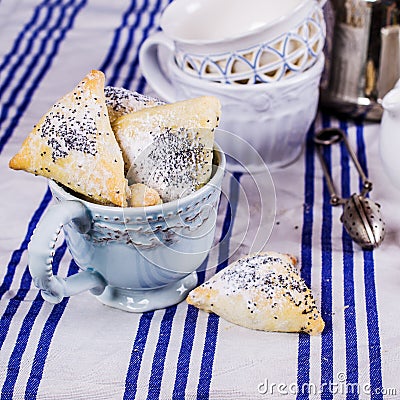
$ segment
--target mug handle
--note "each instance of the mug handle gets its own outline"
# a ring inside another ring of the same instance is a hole
[[[167,37],[164,33],[160,31],[147,38],[143,43],[139,51],[139,61],[143,75],[151,87],[153,87],[164,100],[168,102],[175,102],[176,100],[174,95],[175,91],[173,85],[161,66],[158,56],[158,50],[159,46],[164,46],[172,56],[175,50],[175,46],[173,41]]]
[[[45,301],[56,304],[61,302],[64,298],[89,290],[96,295],[100,295],[104,290],[106,286],[106,282],[102,276],[97,272],[90,268],[66,278],[53,275],[52,268],[55,244],[64,224],[73,223],[75,228],[81,233],[85,233],[89,231],[91,226],[91,220],[87,209],[81,202],[72,200],[58,203],[50,207],[38,224],[33,234],[30,242],[28,246],[28,256],[29,270],[34,283],[37,288],[41,289],[41,294]]]

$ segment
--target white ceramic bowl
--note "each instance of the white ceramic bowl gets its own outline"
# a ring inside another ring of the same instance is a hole
[[[224,85],[194,78],[179,69],[172,58],[166,61],[166,71],[156,69],[147,75],[151,78],[149,82],[156,94],[168,102],[172,102],[204,95],[214,95],[220,99],[222,106],[222,113],[220,123],[220,128],[232,132],[247,142],[255,149],[270,168],[283,167],[293,162],[301,154],[307,133],[316,115],[319,97],[319,84],[324,65],[324,57],[322,53],[315,64],[306,71],[287,79],[272,83],[262,83],[255,85]],[[223,150],[227,154],[238,154],[238,149],[231,149],[239,141],[224,140],[226,137],[217,139]],[[252,157],[247,158],[247,154],[241,154],[241,160],[248,164],[252,163]]]
[[[188,74],[197,78],[225,84],[249,84],[274,82],[302,72],[313,65],[324,47],[326,31],[325,22],[320,0],[286,0],[281,2],[274,0],[230,0],[229,4],[224,0],[173,0],[163,12],[160,23],[161,31],[157,32],[146,39],[141,48],[143,64],[156,63],[156,58],[151,56],[158,47],[166,47],[171,51],[179,68]],[[147,65],[143,70],[146,77]]]
[[[241,47],[234,51],[204,55],[176,50],[175,55],[176,62],[180,69],[194,77],[224,84],[251,84],[275,82],[302,72],[312,66],[322,52],[325,43],[326,27],[322,10],[318,3],[314,3],[307,16],[290,30],[279,35],[266,39],[262,42],[248,47]]]

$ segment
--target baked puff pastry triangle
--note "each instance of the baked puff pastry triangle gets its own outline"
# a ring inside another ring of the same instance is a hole
[[[126,206],[127,181],[124,172],[124,164],[122,154],[113,132],[110,124],[105,101],[104,88],[105,77],[101,71],[92,70],[72,91],[61,98],[40,120],[24,141],[20,150],[9,162],[10,167],[17,170],[23,170],[52,179],[96,202],[106,204],[112,203],[119,206]]]
[[[292,256],[274,252],[266,252],[246,256],[238,260],[219,272],[209,280],[189,293],[187,299],[188,303],[208,312],[213,312],[228,321],[247,328],[266,331],[293,332],[304,332],[315,336],[324,330],[324,322],[321,317],[310,290],[299,276],[295,267],[296,259]]]
[[[203,96],[197,98],[181,101],[175,103],[156,106],[122,116],[115,120],[112,126],[117,139],[123,153],[129,183],[142,183],[157,191],[165,203],[190,194],[210,180],[212,165],[214,138],[214,129],[218,126],[221,109],[220,101],[214,96]]]
[[[122,116],[142,109],[164,104],[164,102],[156,98],[151,97],[120,87],[106,86],[104,90],[106,103],[111,124],[113,124],[116,119]]]

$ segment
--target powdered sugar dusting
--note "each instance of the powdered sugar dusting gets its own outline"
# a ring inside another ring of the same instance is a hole
[[[128,175],[128,179],[136,182],[142,183],[157,189],[163,201],[170,201],[193,192],[198,188],[198,176],[205,163],[207,163],[204,144],[202,144],[199,136],[191,130],[182,127],[176,129],[170,128],[166,128],[162,130],[154,130],[145,135],[134,143],[136,147],[135,152],[138,156],[131,160],[131,167]]]
[[[59,158],[64,158],[73,150],[94,156],[97,154],[96,138],[98,133],[95,121],[92,116],[94,112],[83,109],[73,109],[69,115],[64,111],[68,111],[67,107],[58,103],[53,106],[51,111],[45,117],[39,133],[41,137],[47,139],[47,144],[52,150],[52,158],[54,163]],[[99,106],[95,105],[97,114],[102,110]]]
[[[242,295],[247,303],[247,307],[250,313],[261,311],[257,306],[257,302],[261,299],[269,303],[273,309],[280,310],[283,308],[283,303],[288,301],[301,309],[302,314],[309,314],[311,319],[319,319],[319,314],[316,305],[305,283],[299,276],[293,264],[284,258],[274,253],[260,253],[262,254],[251,255],[240,259],[222,271],[212,279],[202,285],[208,288],[217,289],[227,296]]]
[[[106,86],[104,90],[106,103],[111,124],[120,116],[146,108],[164,104],[164,102],[156,98],[148,96],[120,87]]]
[[[122,151],[129,184],[142,183],[158,191],[164,202],[168,202],[185,196],[198,189],[209,180],[211,176],[214,138],[214,130],[219,121],[220,105],[217,98],[204,96],[202,97],[146,109],[124,115],[114,121],[113,128],[116,137]]]
[[[109,121],[102,88],[103,75],[92,71],[70,92],[53,105],[34,128],[30,141],[32,148],[38,151],[39,157],[32,157],[31,167],[33,173],[51,178],[95,201],[103,203],[112,200],[123,206],[127,184],[124,176],[122,154],[113,134]],[[99,157],[105,157],[104,162],[99,162]]]

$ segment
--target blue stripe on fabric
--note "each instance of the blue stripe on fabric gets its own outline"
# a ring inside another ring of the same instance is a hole
[[[197,274],[198,281],[198,285],[201,285],[205,280],[205,276],[206,270],[208,263],[209,259],[209,255],[208,254],[206,258],[198,269]]]
[[[197,397],[202,399],[209,397],[215,351],[217,339],[219,320],[218,316],[214,314],[209,314],[208,319],[207,328],[200,371],[200,375],[197,390]],[[243,174],[240,172],[234,172],[230,181],[229,202],[231,206],[227,208],[222,231],[222,241],[220,242],[219,257],[219,263],[217,267],[217,272],[221,270],[227,266],[229,261],[229,245],[237,209],[239,198],[240,180]]]
[[[192,306],[188,306],[182,338],[182,342],[178,358],[177,369],[172,397],[172,400],[185,399],[185,394],[189,372],[189,367],[195,334],[199,309]]]
[[[126,376],[125,385],[124,399],[134,399],[136,395],[137,385],[139,373],[143,355],[147,340],[154,312],[148,312],[141,315],[134,343]],[[129,29],[128,39],[125,43],[123,50],[111,74],[111,78],[106,80],[108,85],[115,85],[119,77],[121,67],[127,62],[127,54],[132,45],[134,35],[133,33],[139,26],[143,14],[148,4],[146,0],[142,7],[136,13],[136,18],[134,23]],[[104,71],[107,77],[108,75],[106,70],[110,68],[116,53],[120,41],[121,33],[128,25],[128,19],[135,11],[137,2],[132,0],[130,6],[125,12],[122,18],[122,22],[115,32],[111,47],[100,69]]]
[[[177,363],[177,369],[172,397],[173,400],[184,399],[186,390],[189,371],[189,367],[195,334],[199,309],[189,305],[187,309],[181,347],[180,350]],[[198,270],[198,285],[204,283],[205,279],[205,274],[209,259],[208,255]],[[223,228],[218,243],[227,235]],[[218,215],[221,211],[221,197],[218,206]],[[226,208],[230,208],[229,201]],[[227,224],[223,224],[226,230]],[[229,215],[231,216],[231,211],[229,211]]]
[[[354,272],[354,257],[353,242],[343,226],[342,235],[343,261],[343,277],[344,303],[346,307],[344,313],[344,321],[346,349],[346,383],[349,388],[357,387],[358,381],[358,361],[357,338],[355,299]],[[341,198],[348,198],[351,196],[350,185],[350,158],[344,142],[340,143],[341,157],[342,180],[341,191]],[[347,390],[346,397],[347,400],[354,400],[360,398],[356,390]],[[347,124],[341,121],[340,128],[347,133]]]
[[[107,70],[112,62],[116,54],[122,30],[127,26],[129,16],[133,13],[135,9],[136,1],[132,0],[128,9],[124,13],[122,17],[122,21],[119,27],[115,30],[113,40],[110,48],[107,54],[105,59],[101,65],[99,69],[104,72],[107,77]]]
[[[151,319],[154,313],[146,313],[141,318],[132,352],[130,363],[127,374],[125,385],[124,399],[131,399],[135,398],[137,387],[138,376],[145,346],[147,341],[147,337],[149,332]],[[189,330],[189,315],[195,316],[195,319],[197,319],[198,310],[193,307],[189,306],[185,324],[184,336],[182,342],[187,344],[185,349],[181,349],[178,361],[178,365],[183,363],[188,365],[193,344],[195,323],[191,325]],[[163,371],[158,371],[159,365],[156,370],[153,363],[152,374],[157,377],[149,386],[153,396],[158,396],[159,391],[154,385],[154,381],[161,381]],[[225,238],[231,231],[231,212],[229,206],[227,208],[229,216],[225,218],[221,235],[221,238]],[[179,386],[186,388],[188,370],[183,377],[180,385],[174,387],[175,396],[179,395],[175,388]],[[232,175],[238,183],[242,173]],[[164,344],[164,350],[161,346],[159,352],[166,351],[167,345]],[[214,316],[213,319],[217,322],[216,331],[218,327],[218,317]],[[237,202],[238,194],[231,198]],[[224,260],[220,252],[219,260]],[[208,351],[207,360],[212,352]],[[208,329],[212,328],[212,324],[208,324]],[[188,341],[184,339],[188,337],[192,339]],[[148,315],[152,316],[148,321]],[[212,347],[205,345],[207,349]],[[178,391],[182,394],[182,389]],[[193,308],[190,312],[189,308]],[[165,360],[161,363],[164,364]]]
[[[165,363],[166,355],[171,335],[173,321],[176,311],[177,307],[176,305],[170,307],[165,310],[163,318],[161,322],[158,341],[156,347],[153,359],[151,373],[149,380],[149,386],[147,400],[158,399],[160,395],[161,386]]]
[[[25,47],[18,56],[17,53],[11,53],[6,56],[7,60],[11,58],[7,66],[9,71],[6,76],[2,78],[3,84],[0,85],[0,94],[4,93],[7,88],[13,81],[18,72],[24,65],[24,60],[29,57],[32,51],[35,47],[34,45],[36,40],[40,39],[39,33],[45,29],[51,20],[54,11],[54,7],[58,4],[51,4],[44,9],[45,13],[43,20],[31,33],[29,38],[26,38]],[[2,109],[0,116],[0,125],[6,119],[9,108],[15,99],[16,89],[14,89],[5,105]],[[19,82],[24,82],[27,78],[32,67],[32,63],[31,63],[23,76],[25,78]],[[18,37],[17,42],[21,41],[22,37]],[[14,47],[19,47],[19,43],[16,43]]]
[[[157,0],[154,8],[150,11],[148,24],[144,27],[142,31],[143,33],[141,41],[138,43],[137,48],[136,54],[133,60],[130,61],[130,67],[127,75],[123,84],[124,87],[130,87],[135,77],[136,72],[139,66],[139,50],[143,43],[149,35],[150,29],[155,27],[155,17],[159,14],[161,10],[162,0]],[[140,87],[140,81],[138,87],[137,91],[142,90]]]
[[[312,125],[307,135],[305,154],[305,173],[304,190],[305,196],[303,212],[303,221],[301,247],[301,276],[308,286],[311,287],[312,248],[313,217],[314,197],[314,184],[315,176],[314,153],[314,144],[313,140],[314,134],[314,125]],[[310,338],[308,334],[299,334],[298,351],[297,384],[300,389],[309,383],[310,365]],[[308,395],[307,391],[298,390],[297,399],[301,400],[308,399]]]
[[[142,74],[139,78],[139,81],[137,87],[137,91],[140,93],[144,93],[145,88],[147,84],[146,80]],[[174,0],[167,0],[167,5],[173,1]],[[131,76],[132,74],[130,73],[129,75]]]
[[[39,48],[33,56],[30,62],[16,85],[10,94],[7,101],[2,106],[0,117],[0,127],[7,117],[9,111],[14,104],[14,102],[20,92],[30,77],[40,58],[44,52],[45,46],[50,36],[46,34],[40,42]],[[29,56],[31,51],[34,47],[34,41],[42,36],[38,34],[43,31],[47,26],[51,20],[54,10],[52,5],[47,10],[44,20],[32,33],[31,37],[27,40],[27,49],[17,59],[4,81],[4,85],[0,87],[0,91],[4,92],[7,87],[13,82],[19,68],[23,66],[23,62],[26,57]],[[49,32],[60,24],[64,15],[64,8],[62,8],[58,19],[54,22],[53,27],[49,26]]]
[[[305,199],[303,211],[302,245],[301,252],[301,276],[307,285],[311,286],[312,249],[313,218],[314,196],[315,164],[314,157],[314,144],[313,140],[314,134],[314,126],[312,126],[308,132],[307,139],[305,161],[305,181],[304,183],[305,187],[304,191],[305,195]]]
[[[59,30],[59,35],[54,41],[50,51],[46,51],[45,43],[51,38],[52,34],[58,30],[59,26],[54,26],[46,36],[46,40],[42,42],[41,50],[35,57],[27,70],[29,73],[28,78],[32,73],[31,67],[32,68],[38,63],[41,53],[47,54],[45,63],[33,79],[31,84],[26,93],[21,104],[17,108],[15,116],[11,120],[10,124],[0,139],[0,154],[4,147],[12,135],[20,119],[30,103],[33,95],[39,86],[41,81],[50,68],[59,49],[60,45],[65,38],[66,34],[72,27],[75,19],[80,10],[86,5],[87,0],[83,0],[75,7],[74,7],[70,16],[67,20],[67,25]],[[23,86],[24,80],[19,81],[18,88]],[[62,15],[66,14],[64,8],[62,14]]]
[[[133,400],[135,397],[137,388],[137,384],[140,368],[147,339],[150,328],[151,322],[155,312],[148,312],[141,315],[140,320],[135,339],[133,346],[130,360],[125,382],[124,400]]]
[[[189,305],[188,307],[183,335],[182,344],[178,359],[177,376],[174,388],[173,398],[184,398],[184,394],[187,382],[189,362],[194,340],[196,321],[197,321],[198,309]],[[161,336],[157,345],[156,353],[160,353],[154,358],[149,385],[149,398],[155,398],[159,396],[160,387],[165,360],[165,355],[170,337],[170,330],[172,326],[173,317],[166,318],[166,329],[161,323],[160,334],[163,338]],[[133,379],[135,382],[130,381],[131,386],[129,395],[125,389],[125,398],[130,399],[135,397],[137,380],[137,376]],[[208,262],[208,256],[199,269],[204,274],[205,268]],[[135,363],[138,371],[140,368],[141,360]],[[172,309],[173,315],[176,313],[176,305]],[[131,375],[128,369],[128,375]]]
[[[137,49],[134,59],[129,62],[130,67],[127,75],[124,81],[123,86],[129,88],[134,80],[136,72],[139,66],[139,50],[144,41],[149,35],[150,29],[154,27],[156,15],[159,14],[162,2],[161,0],[157,0],[154,8],[150,11],[148,24],[144,27],[142,31],[143,33],[141,41],[137,45]],[[137,90],[140,93],[142,93],[143,87],[141,87],[140,81]]]
[[[10,299],[4,312],[0,320],[0,351],[2,347],[7,336],[11,321],[13,317],[16,313],[23,300],[30,289],[31,281],[31,276],[27,267],[26,268],[21,279],[21,285],[15,296]]]
[[[372,251],[364,251],[364,269],[365,293],[367,320],[368,337],[369,347],[370,379],[370,383],[371,399],[376,400],[383,400],[382,387],[382,371],[381,350],[379,326],[375,281],[374,260]]]
[[[69,298],[65,298],[58,304],[54,305],[52,310],[44,326],[38,343],[31,370],[26,386],[25,393],[25,399],[28,400],[36,399],[38,390],[43,373],[45,364],[50,346],[54,333],[68,303]],[[68,273],[68,276],[74,274],[78,273],[79,269],[75,262],[71,260]]]
[[[50,344],[55,330],[68,302],[68,299],[64,299],[61,303],[55,306],[52,311],[44,326],[39,342],[26,388],[25,394],[25,398],[29,399],[36,398],[37,393],[42,376]],[[69,274],[76,273],[79,269],[72,259],[69,270]],[[46,203],[43,207],[39,207],[44,210],[51,198],[51,194],[49,188],[45,196]],[[30,276],[27,268],[25,272],[25,281],[30,282]],[[39,220],[40,216],[33,218],[31,222]],[[27,235],[26,246],[31,235]],[[71,18],[75,16],[76,12],[71,15]],[[71,22],[68,26],[72,27]],[[13,381],[11,377],[9,381]],[[45,203],[43,199],[42,204]]]
[[[10,289],[15,273],[16,268],[20,262],[23,253],[27,250],[28,244],[35,228],[38,222],[42,216],[50,201],[52,197],[51,192],[48,187],[47,190],[39,206],[34,213],[28,225],[27,232],[19,248],[12,253],[11,259],[7,267],[7,271],[2,284],[0,287],[0,300],[6,292]],[[1,329],[0,334],[1,336]]]
[[[371,399],[376,400],[383,400],[382,387],[382,370],[381,349],[379,325],[379,319],[377,307],[377,301],[375,281],[375,267],[373,251],[363,250],[364,262],[364,276],[365,294],[367,321],[368,338],[369,346],[370,376]],[[357,128],[357,156],[362,167],[368,177],[368,171],[365,144],[363,134],[363,127],[359,125]]]
[[[144,0],[144,1],[140,9],[135,12],[135,20],[133,24],[129,28],[127,41],[126,41],[120,56],[113,68],[113,71],[111,75],[108,79],[108,85],[113,86],[117,85],[118,76],[119,78],[121,68],[127,63],[128,57],[129,52],[133,46],[134,36],[135,31],[140,25],[142,18],[143,14],[146,10],[149,4],[149,0]]]
[[[322,225],[321,238],[321,243],[322,257],[321,262],[322,266],[321,287],[321,313],[325,323],[325,327],[321,337],[321,378],[322,398],[327,400],[333,398],[333,394],[329,387],[330,383],[333,382],[333,342],[332,319],[332,206],[330,203],[330,193],[324,179],[323,192]],[[324,150],[324,156],[328,170],[331,174],[331,148],[327,146]]]
[[[205,282],[206,270],[208,265],[209,259],[209,253],[206,258],[198,269],[197,272],[198,281],[198,285],[200,285]],[[222,206],[223,202],[222,199],[223,194],[222,192],[218,202],[217,211],[217,215],[219,215],[223,212],[222,210]],[[226,224],[224,223],[222,228],[220,237],[218,241],[218,247],[225,235],[226,237],[226,232],[224,232],[224,227]],[[230,205],[228,201],[227,203],[227,207],[230,208]],[[229,210],[229,214],[230,216],[231,214],[231,210]]]
[[[218,272],[222,269],[227,266],[229,254],[230,240],[233,221],[233,217],[235,210],[234,209],[234,205],[232,205],[232,197],[230,197],[227,207],[225,217],[223,222],[221,238],[219,244],[219,253],[218,264],[216,272]]]
[[[4,56],[3,61],[0,65],[0,73],[3,69],[11,64],[12,57],[17,54],[25,36],[37,22],[41,11],[45,4],[49,3],[50,0],[45,0],[35,7],[33,14],[29,22],[25,24],[22,30],[21,30],[13,44],[12,49]],[[3,94],[0,92],[0,96]]]
[[[209,398],[212,376],[214,360],[217,338],[219,322],[219,317],[215,314],[211,313],[208,317],[207,327],[205,341],[203,351],[200,373],[198,386],[197,389],[197,399],[207,399]]]
[[[6,378],[1,391],[1,400],[12,400],[15,384],[17,380],[21,364],[22,358],[27,346],[32,328],[43,304],[43,300],[39,291],[23,321],[17,337],[16,342],[9,360]],[[16,298],[11,299],[7,308],[0,321],[1,325],[1,331],[6,330],[8,331],[14,314],[10,309],[18,309],[13,304],[18,303],[18,306],[24,298],[27,292],[27,287],[21,287],[17,294]],[[64,255],[66,250],[65,240],[62,245],[56,250],[53,262],[53,270],[56,275],[60,262]],[[24,286],[28,284],[28,282],[24,282]]]
[[[25,398],[36,398],[37,393],[42,376],[49,348],[54,332],[67,304],[68,299],[64,299],[56,308],[54,308],[44,327],[39,343],[26,389],[25,394]],[[130,6],[124,14],[122,24],[119,28],[117,28],[107,57],[100,70],[105,70],[112,61],[115,56],[122,28],[126,26],[129,15],[133,12],[135,4],[133,0]],[[72,259],[69,274],[76,273],[78,268],[74,261]],[[131,360],[131,365],[135,364],[134,360]],[[140,343],[140,337],[136,342]],[[149,315],[145,316],[148,320]]]

